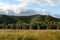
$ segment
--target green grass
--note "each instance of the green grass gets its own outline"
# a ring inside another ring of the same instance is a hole
[[[3,29],[1,30],[0,28],[0,40],[60,40],[60,30],[7,30],[9,29],[5,30]]]

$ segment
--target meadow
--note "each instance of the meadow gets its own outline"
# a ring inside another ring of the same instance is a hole
[[[0,40],[60,40],[60,30],[14,30],[4,29],[0,29]]]

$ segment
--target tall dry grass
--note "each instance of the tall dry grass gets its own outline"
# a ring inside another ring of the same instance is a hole
[[[2,29],[4,30],[0,30],[0,40],[60,40],[60,30],[6,30]]]

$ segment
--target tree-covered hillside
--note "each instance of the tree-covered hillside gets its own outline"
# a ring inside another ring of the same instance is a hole
[[[1,30],[3,28],[7,29],[5,28],[10,29],[14,29],[19,28],[17,29],[22,29],[22,28],[24,25],[26,29],[28,29],[32,27],[33,29],[37,29],[38,27],[36,26],[39,26],[39,29],[48,29],[46,28],[51,29],[59,29],[60,27],[60,19],[59,18],[55,18],[49,15],[42,15],[36,14],[38,15],[25,16],[14,16],[4,15],[0,15],[0,26]]]

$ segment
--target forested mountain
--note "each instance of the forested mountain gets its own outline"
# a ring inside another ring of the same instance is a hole
[[[60,26],[60,19],[59,18],[55,18],[49,15],[43,15],[35,14],[37,15],[24,16],[16,16],[4,15],[0,15],[0,28],[2,28],[9,27],[7,28],[11,27],[15,27],[13,28],[17,27],[15,26],[20,27],[24,25],[28,26],[32,25],[35,29],[37,25],[40,25],[42,29],[43,28],[44,28],[48,26],[50,28],[54,28],[56,26],[58,26],[60,29],[59,24]],[[53,27],[52,27],[52,26],[53,26]]]
[[[59,22],[60,20],[60,19],[52,17],[53,16],[47,15],[40,15],[36,14],[38,15],[25,16],[12,16],[4,15],[0,15],[0,23],[5,23],[9,24],[18,22],[19,21],[25,23],[30,23],[31,20],[35,20],[36,19],[39,23],[41,21],[45,21],[45,19],[52,21]],[[39,20],[40,21],[38,21],[38,20]],[[37,21],[35,21],[35,22],[36,22]]]

